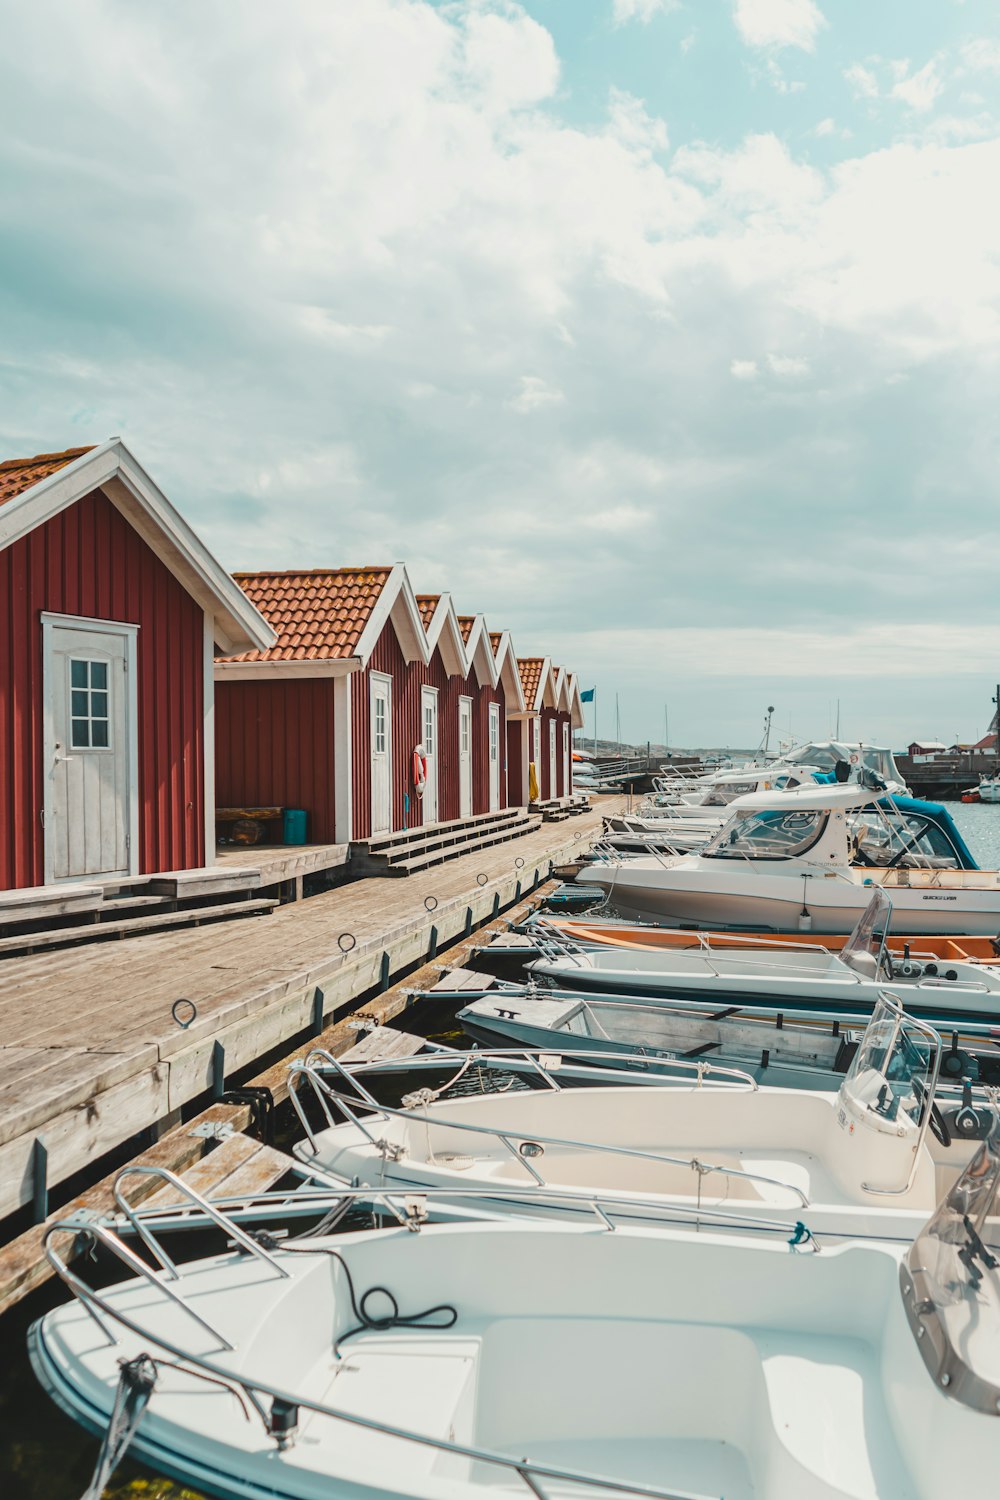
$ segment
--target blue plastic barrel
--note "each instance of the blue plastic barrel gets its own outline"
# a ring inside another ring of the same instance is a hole
[[[307,819],[307,812],[301,809],[287,808],[283,810],[283,843],[287,845],[300,845],[306,843]]]

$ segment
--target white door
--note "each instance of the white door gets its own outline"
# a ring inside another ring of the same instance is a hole
[[[423,794],[423,822],[427,824],[438,821],[438,784],[437,761],[438,726],[438,695],[436,689],[424,687],[421,691],[422,719],[422,741],[424,749],[426,782]]]
[[[563,795],[570,795],[572,788],[571,780],[570,741],[570,730],[568,722],[563,722],[562,729],[563,791]]]
[[[459,746],[459,816],[468,818],[472,813],[472,700],[462,696],[459,700],[458,726]]]
[[[392,789],[391,678],[373,672],[370,677],[370,744],[372,812],[371,825],[373,834],[389,831],[392,826]]]
[[[536,776],[539,784],[539,794],[541,794],[541,738],[540,719],[536,716],[532,721],[532,753],[531,760],[535,767]]]
[[[44,790],[45,880],[60,881],[89,876],[126,876],[137,871],[138,742],[135,703],[135,644],[137,627],[98,621],[73,622],[65,617],[43,617],[43,675],[45,702]]]
[[[557,796],[557,760],[556,737],[556,719],[550,719],[549,724],[549,788],[548,795],[551,799]]]
[[[489,706],[489,811],[499,810],[500,805],[500,705],[492,702]]]

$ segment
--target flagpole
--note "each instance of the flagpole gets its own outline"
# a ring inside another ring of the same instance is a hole
[[[594,721],[593,732],[594,736],[593,743],[593,750],[595,761],[597,754],[597,688],[595,684],[594,693]]]

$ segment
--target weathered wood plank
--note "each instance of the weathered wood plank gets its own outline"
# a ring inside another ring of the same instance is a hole
[[[75,1209],[87,1209],[100,1213],[109,1212],[114,1208],[113,1187],[121,1168],[117,1169],[54,1213],[46,1222],[27,1231],[0,1249],[0,1314],[54,1274],[43,1252],[44,1236],[52,1223],[67,1216]],[[135,1158],[133,1164],[154,1166],[180,1173],[203,1154],[207,1141],[191,1134],[191,1124],[185,1124],[168,1133],[155,1145]],[[199,1119],[232,1124],[234,1129],[240,1130],[247,1124],[249,1109],[241,1106],[212,1106]],[[144,1179],[133,1178],[129,1190],[130,1201],[138,1203],[148,1197],[158,1184],[155,1178]],[[65,1241],[60,1248],[64,1256],[71,1257],[72,1247]]]
[[[417,1055],[425,1044],[424,1039],[388,1026],[380,1026],[362,1034],[357,1042],[341,1055],[340,1060],[345,1063],[356,1063]]]

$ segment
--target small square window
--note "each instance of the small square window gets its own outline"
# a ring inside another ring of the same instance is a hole
[[[91,743],[93,747],[109,748],[108,723],[106,719],[96,719],[91,721]]]
[[[73,719],[71,726],[71,745],[76,748],[86,748],[90,746],[90,720],[85,719]]]
[[[73,689],[71,695],[71,710],[74,717],[86,717],[88,714],[89,700],[89,696],[86,690],[77,690]]]
[[[84,660],[71,660],[71,686],[74,688],[86,688],[88,685],[88,662]]]
[[[101,661],[93,661],[89,662],[90,670],[90,687],[94,689],[105,691],[108,685],[107,664]]]

